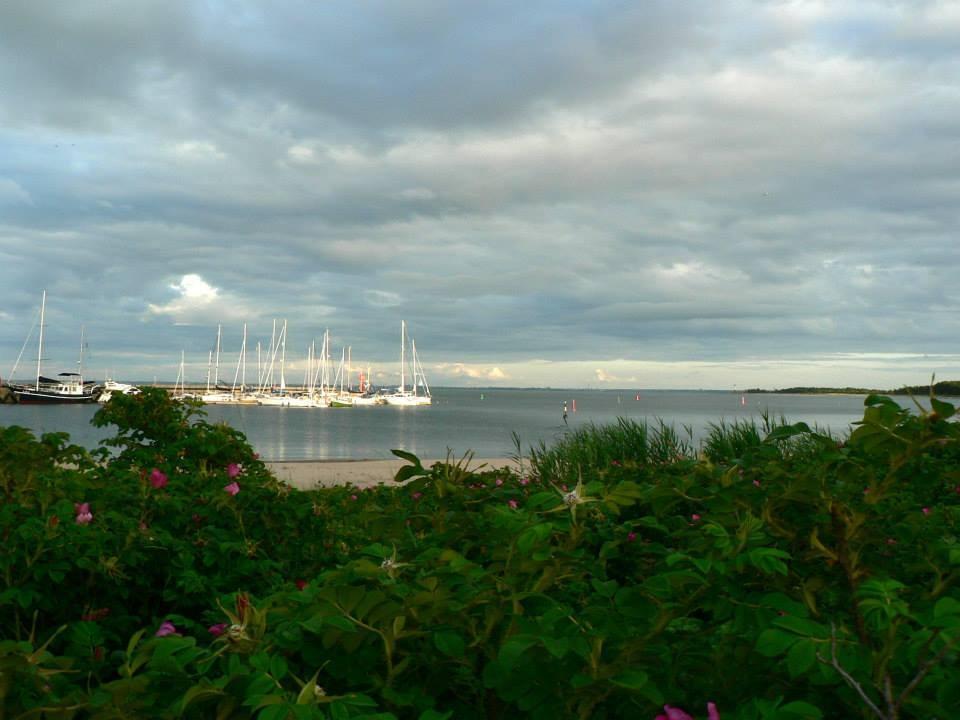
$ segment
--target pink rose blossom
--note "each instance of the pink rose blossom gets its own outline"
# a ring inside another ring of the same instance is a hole
[[[691,519],[693,522],[697,522],[701,520],[701,515],[695,513],[691,515]]]
[[[355,494],[354,494],[350,496],[350,498],[353,502],[354,501],[358,500],[358,496]]]
[[[237,495],[240,491],[240,487],[238,483],[234,481],[224,486],[223,489],[227,492],[232,496]]]
[[[232,480],[241,474],[241,467],[235,463],[230,463],[227,467],[228,478]]]
[[[495,485],[498,487],[502,486],[503,485],[503,481],[501,478],[497,478],[495,481]]]
[[[208,628],[208,632],[212,635],[218,637],[226,631],[227,627],[227,623],[220,623],[212,625]]]
[[[655,720],[693,720],[693,718],[682,709],[666,705],[664,707],[665,714],[661,714],[656,716]],[[720,716],[714,702],[707,702],[707,720],[720,720]]]
[[[526,477],[522,477],[521,479],[520,477],[519,483],[521,486],[525,486],[529,484],[530,483],[530,479]],[[957,491],[960,492],[960,490]]]
[[[153,468],[149,477],[152,487],[156,489],[160,489],[168,484],[168,476],[157,468]]]
[[[929,515],[931,513],[931,509],[928,507],[923,507],[922,509],[922,513],[925,515]]]
[[[755,479],[752,482],[753,485],[758,488],[762,486],[761,485],[760,481]]]
[[[518,507],[518,502],[514,499],[510,499],[508,502],[508,506],[512,509],[517,509]]]
[[[177,630],[173,623],[169,621],[164,621],[155,633],[155,637],[164,637],[177,634]]]
[[[90,510],[89,503],[83,502],[85,503],[75,503],[76,521],[77,524],[85,525],[90,523],[93,519],[93,516]]]
[[[636,540],[637,534],[632,531],[628,533],[627,537],[627,541],[629,542],[633,542]]]

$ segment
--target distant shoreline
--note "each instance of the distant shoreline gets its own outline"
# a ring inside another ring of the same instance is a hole
[[[941,397],[960,397],[960,381],[942,381],[930,385],[905,387],[891,390],[846,387],[842,388],[826,387],[809,387],[803,386],[778,389],[767,389],[753,388],[744,390],[743,393],[760,394],[780,394],[839,395],[888,395],[905,396],[909,395],[920,396],[928,396],[932,390],[934,395]]]

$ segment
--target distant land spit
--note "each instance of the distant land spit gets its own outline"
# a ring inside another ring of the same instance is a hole
[[[933,394],[937,396],[960,397],[960,381],[942,381],[929,385],[912,386],[891,390],[870,389],[849,387],[838,388],[822,387],[795,387],[771,390],[767,389],[753,388],[745,390],[746,393],[802,394],[861,394],[866,395],[870,394],[887,395],[928,395],[932,387]]]

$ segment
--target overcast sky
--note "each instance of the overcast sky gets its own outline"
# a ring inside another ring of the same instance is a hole
[[[244,321],[254,342],[268,343],[273,318],[289,320],[288,361],[302,367],[306,346],[329,326],[335,348],[350,344],[356,365],[370,364],[384,383],[398,376],[400,319],[408,321],[431,385],[724,388],[854,384],[887,387],[960,377],[960,2],[730,0],[454,2],[293,1],[5,0],[0,6],[0,372],[5,378],[25,343],[47,289],[46,373],[75,368],[83,324],[91,374],[125,379],[174,378],[183,349],[190,379],[201,380],[221,322],[226,363],[236,361]],[[20,366],[36,358],[35,329]]]

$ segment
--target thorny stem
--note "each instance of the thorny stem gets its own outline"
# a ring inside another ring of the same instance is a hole
[[[865,692],[862,687],[839,663],[836,651],[836,627],[834,623],[831,623],[831,660],[829,662],[851,688],[856,691],[861,698],[876,716],[882,720],[894,720],[884,714],[874,703]],[[818,652],[816,657],[822,662],[827,663]]]
[[[831,622],[831,658],[829,662],[817,652],[817,659],[821,662],[831,665],[841,676],[845,681],[861,698],[875,715],[882,720],[897,720],[902,707],[910,695],[934,666],[939,663],[954,646],[960,638],[956,638],[946,641],[940,651],[921,665],[916,674],[903,690],[895,699],[890,674],[884,675],[883,694],[888,710],[886,714],[872,701],[860,685],[839,663],[836,650],[837,641],[835,624]],[[921,653],[927,649],[939,634],[938,628],[924,646]]]
[[[903,691],[893,707],[897,713],[908,697],[919,684],[933,666],[937,664],[955,644],[957,640],[953,639],[944,643],[943,647],[937,655],[927,660],[920,668],[917,673]],[[939,628],[935,633],[933,637],[939,632]]]

